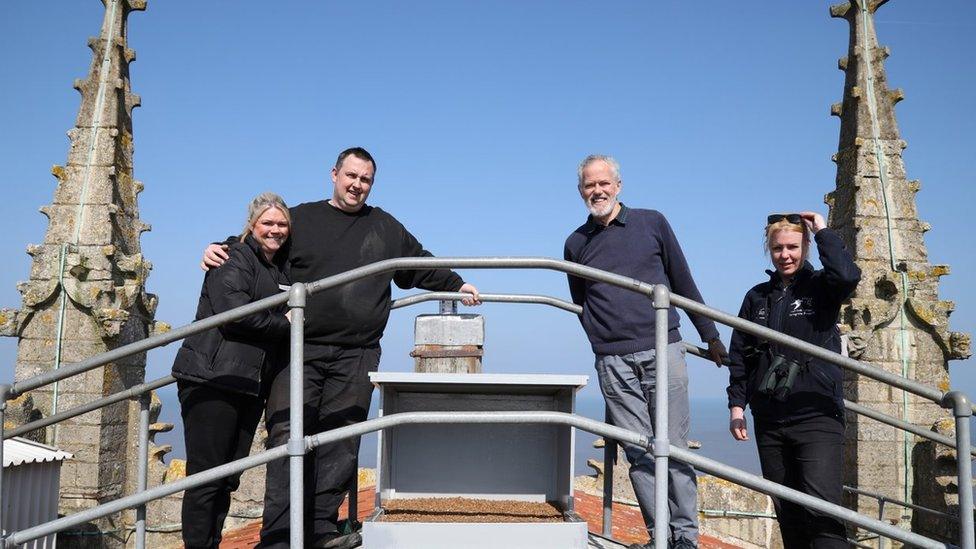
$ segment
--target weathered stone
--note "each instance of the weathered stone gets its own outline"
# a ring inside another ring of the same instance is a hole
[[[51,370],[59,360],[61,367],[146,337],[153,322],[156,299],[143,288],[151,266],[141,257],[139,235],[149,227],[138,219],[137,196],[143,185],[132,178],[131,111],[140,101],[130,90],[128,64],[135,56],[126,46],[127,13],[145,6],[141,1],[131,0],[107,3],[101,36],[89,42],[94,54],[87,78],[76,83],[82,97],[75,128],[68,132],[70,144],[65,165],[51,169],[58,182],[53,202],[41,209],[49,220],[43,244],[27,248],[32,258],[30,281],[19,286],[24,304],[2,333],[19,336],[16,380],[22,380]],[[76,456],[62,468],[60,513],[69,514],[134,491],[135,483],[138,403],[126,400],[46,429],[43,436]],[[56,391],[59,411],[129,388],[144,381],[145,357],[144,353],[79,375],[32,391],[34,410],[43,415],[51,413]],[[81,548],[96,541],[101,546],[121,546],[129,536],[112,533],[129,531],[134,513],[112,515],[81,528],[88,533],[106,530],[107,536],[59,536],[60,546]]]
[[[778,529],[775,519],[769,517],[774,513],[771,499],[764,494],[749,490],[725,480],[706,475],[698,478],[698,497],[699,507],[704,510],[700,519],[702,533],[737,547],[750,548],[759,548],[782,547],[781,543],[777,544],[778,538]]]
[[[840,65],[845,74],[843,102],[831,109],[841,120],[837,162],[836,189],[827,195],[830,226],[837,228],[852,250],[864,276],[841,318],[851,356],[901,376],[907,363],[907,377],[945,391],[948,387],[947,360],[969,354],[967,337],[955,338],[947,325],[952,305],[938,299],[938,279],[949,272],[945,265],[930,265],[923,237],[930,225],[920,221],[915,199],[920,184],[908,180],[902,154],[904,147],[895,118],[894,105],[905,95],[899,90],[889,90],[883,62],[889,52],[878,45],[874,22],[851,3],[831,8],[832,16],[845,18],[850,26],[849,50]],[[935,486],[937,452],[915,452],[915,479],[907,478],[903,433],[866,418],[849,418],[845,482],[903,500],[910,484]],[[844,397],[902,419],[904,413],[903,392],[846,371]],[[937,406],[909,397],[908,418],[918,425],[929,425],[943,415]],[[877,509],[876,501],[862,497],[853,499],[855,509],[869,514]],[[884,1],[876,1],[868,5],[871,14]],[[915,444],[917,437],[911,436],[908,443]],[[939,499],[928,491],[927,499]],[[915,520],[927,521],[921,513]]]
[[[484,339],[484,319],[481,315],[465,314],[440,314],[438,315],[417,315],[415,322],[415,345],[411,355],[415,360],[415,371],[434,373],[480,373],[482,369],[482,359]]]

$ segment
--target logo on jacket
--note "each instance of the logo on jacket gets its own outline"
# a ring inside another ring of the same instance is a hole
[[[805,316],[814,315],[812,298],[805,297],[803,298],[797,298],[789,304],[789,311],[788,313],[790,317]]]

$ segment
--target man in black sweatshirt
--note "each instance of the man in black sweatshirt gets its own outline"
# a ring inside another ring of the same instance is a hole
[[[464,304],[478,304],[478,290],[449,269],[407,270],[375,275],[310,295],[305,310],[304,381],[304,433],[312,434],[364,421],[367,416],[373,389],[367,375],[378,368],[380,356],[379,342],[389,317],[391,300],[391,281],[404,290],[415,287],[435,291],[459,291],[471,294]],[[287,253],[290,279],[294,282],[311,282],[385,259],[404,257],[428,257],[432,255],[391,214],[365,203],[373,184],[377,164],[367,150],[356,147],[341,152],[332,170],[333,192],[331,199],[301,204],[290,209],[292,224]],[[354,470],[359,444],[359,437],[317,447],[306,459],[305,537],[307,546],[336,548],[357,546],[359,533],[343,536],[338,532],[338,510]],[[288,547],[288,460],[268,463],[265,505],[260,547]],[[289,435],[288,369],[272,380],[266,410],[269,448],[286,443]],[[219,265],[225,255],[219,244],[209,246],[203,262],[209,266]]]
[[[679,244],[665,217],[655,210],[629,209],[616,199],[622,186],[617,162],[610,156],[590,155],[580,164],[578,172],[579,191],[591,215],[566,241],[563,257],[567,260],[653,284],[663,284],[676,294],[701,302],[701,298]],[[654,311],[648,298],[633,291],[608,284],[568,276],[572,300],[583,307],[580,320],[596,357],[595,366],[612,424],[652,437],[653,429],[656,355],[655,346]],[[672,445],[686,448],[690,422],[687,374],[677,312],[673,306],[669,311],[668,334],[668,436]],[[669,463],[669,489],[670,525],[666,530],[670,547],[696,547],[698,538],[696,473],[691,466],[673,459]],[[630,476],[649,534],[654,534],[654,458],[651,452],[635,445],[623,444],[630,465]],[[711,358],[720,366],[726,352],[713,321],[697,315],[689,315],[703,341],[707,342]]]

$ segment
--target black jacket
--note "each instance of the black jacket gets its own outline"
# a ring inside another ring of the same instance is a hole
[[[735,329],[730,344],[730,384],[727,390],[729,407],[750,405],[757,421],[782,423],[821,415],[843,417],[843,377],[840,367],[808,356],[797,350],[776,345]],[[835,352],[841,352],[840,336],[837,324],[841,304],[851,295],[860,280],[861,273],[838,234],[826,228],[816,232],[815,239],[823,270],[815,270],[807,261],[795,275],[791,284],[784,286],[778,273],[767,271],[771,279],[750,289],[745,296],[739,313],[740,317]],[[756,391],[774,353],[795,361],[801,366],[788,398],[781,402]]]
[[[433,257],[395,217],[380,208],[367,205],[352,213],[341,211],[324,200],[300,204],[289,209],[292,217],[290,240],[278,255],[287,257],[287,271],[290,279],[296,282],[309,283],[383,260],[404,257]],[[391,281],[402,289],[417,288],[436,291],[458,291],[464,283],[460,276],[448,269],[409,269],[376,274],[309,295],[305,310],[305,360],[320,357],[323,344],[344,347],[366,347],[378,344],[386,327],[391,308]],[[223,243],[230,244],[236,240],[232,237]]]
[[[284,344],[290,331],[290,324],[284,315],[286,308],[282,306],[256,313],[221,326],[186,338],[175,359],[172,374],[179,379],[208,384],[227,390],[252,395],[260,395],[262,378],[271,376],[271,369],[281,367],[286,357]],[[277,255],[274,263],[266,261],[253,237],[230,245],[228,260],[221,266],[206,273],[198,304],[196,321],[282,292],[278,285],[290,283],[281,268],[283,263]]]

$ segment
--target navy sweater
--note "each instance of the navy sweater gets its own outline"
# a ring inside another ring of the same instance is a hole
[[[618,216],[606,227],[590,218],[569,236],[565,244],[564,259],[652,284],[665,284],[673,293],[701,302],[702,297],[695,284],[679,243],[665,217],[655,210],[630,209],[622,204]],[[621,355],[652,349],[655,341],[654,314],[650,299],[633,291],[608,284],[569,276],[570,291],[573,301],[583,307],[581,322],[596,355]],[[691,319],[703,341],[709,341],[719,336],[713,320],[690,313]],[[673,306],[669,311],[668,342],[681,341],[678,312]]]

